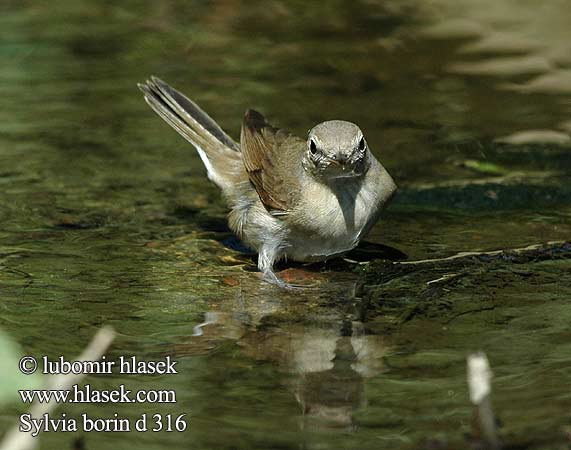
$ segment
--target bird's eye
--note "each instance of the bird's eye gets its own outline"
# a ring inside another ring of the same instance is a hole
[[[314,154],[317,152],[317,147],[315,141],[311,139],[310,142],[310,151],[313,155]]]
[[[358,147],[361,151],[365,149],[365,142],[363,137],[362,137],[359,142],[359,143]]]

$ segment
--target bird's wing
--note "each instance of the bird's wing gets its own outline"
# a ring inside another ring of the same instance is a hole
[[[302,145],[302,141],[283,130],[277,129],[268,124],[261,114],[253,110],[247,110],[242,125],[240,146],[243,156],[243,160],[248,176],[265,208],[275,215],[286,214],[295,206],[299,193],[291,183],[295,178],[295,174],[287,173],[287,166],[284,167],[285,159],[289,158],[288,152],[296,145]]]

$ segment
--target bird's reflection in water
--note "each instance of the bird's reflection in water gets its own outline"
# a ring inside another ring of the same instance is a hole
[[[270,329],[254,330],[246,316],[228,312],[210,312],[205,315],[205,321],[194,328],[191,349],[187,347],[185,353],[204,353],[215,347],[217,341],[230,339],[236,341],[243,355],[254,360],[271,362],[287,375],[284,382],[291,391],[300,406],[300,426],[303,430],[337,428],[352,430],[353,426],[353,414],[357,409],[366,405],[367,401],[364,388],[364,379],[378,375],[384,370],[382,359],[388,349],[385,339],[381,336],[366,334],[362,322],[327,317],[327,324],[307,325],[289,324]]]

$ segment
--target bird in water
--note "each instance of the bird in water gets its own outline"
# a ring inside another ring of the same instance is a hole
[[[345,253],[354,248],[377,221],[382,210],[397,190],[392,178],[371,152],[360,128],[353,123],[341,120],[332,120],[320,123],[310,130],[307,140],[303,140],[282,129],[273,128],[261,114],[253,110],[247,110],[243,119],[239,144],[226,134],[216,122],[194,102],[155,76],[139,86],[151,108],[196,148],[206,168],[209,179],[221,189],[230,209],[229,226],[243,242],[258,252],[258,267],[266,281],[284,288],[296,288],[278,277],[274,271],[274,263],[285,258],[302,262],[322,261]]]

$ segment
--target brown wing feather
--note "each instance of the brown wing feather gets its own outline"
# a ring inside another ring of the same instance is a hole
[[[280,155],[278,155],[280,144],[290,135],[269,125],[261,114],[253,110],[248,110],[245,115],[242,126],[240,147],[243,155],[244,165],[250,180],[254,186],[262,202],[268,211],[285,212],[293,207],[292,195],[284,184],[284,180],[275,163]]]

